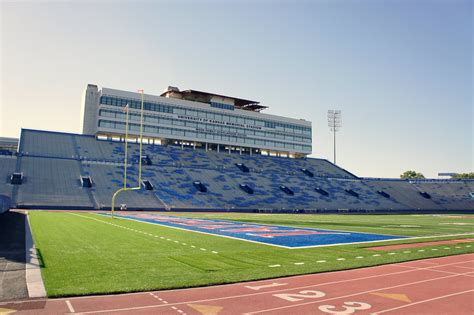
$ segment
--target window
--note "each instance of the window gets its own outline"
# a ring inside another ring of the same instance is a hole
[[[177,114],[185,115],[186,114],[186,110],[179,108],[174,108],[174,113]]]
[[[224,109],[227,110],[234,110],[234,105],[218,103],[216,102],[210,102],[210,106],[214,108]]]

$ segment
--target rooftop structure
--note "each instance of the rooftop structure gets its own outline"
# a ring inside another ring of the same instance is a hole
[[[238,98],[223,95],[200,91],[194,90],[187,90],[181,91],[176,87],[169,86],[165,92],[164,92],[159,96],[187,100],[195,102],[208,103],[216,103],[227,104],[233,106],[238,109],[260,112],[260,111],[269,107],[261,105],[260,106],[260,102]]]

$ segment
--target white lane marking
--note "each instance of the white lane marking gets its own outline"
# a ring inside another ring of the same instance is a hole
[[[277,264],[273,265],[271,265],[267,266],[272,268],[275,267],[281,267],[281,265]]]
[[[389,309],[387,309],[373,313],[374,315],[379,314],[385,313],[390,311],[397,310],[402,308],[409,307],[415,305],[433,301],[436,300],[442,299],[454,296],[459,295],[465,294],[470,292],[474,292],[474,290],[470,289],[472,290],[468,290],[455,293],[447,295],[445,295],[433,298],[420,301],[412,303]]]
[[[356,259],[361,259],[365,257],[362,256],[357,256]]]
[[[297,265],[303,265],[306,263],[302,262],[297,262],[293,264]]]
[[[474,277],[474,276],[471,275],[474,271],[465,273],[460,273],[447,271],[434,269],[429,269],[429,271],[454,275],[461,275],[469,277]],[[400,265],[400,267],[409,268],[419,270],[426,270],[428,269],[416,267],[404,265]],[[459,267],[457,266],[452,266],[455,267]]]
[[[474,268],[462,266],[453,266],[453,267],[466,269],[473,270],[474,270]]]
[[[378,257],[382,255],[379,254],[378,254],[371,255],[374,257]]]
[[[317,263],[324,263],[327,261],[325,260],[318,260]]]
[[[422,250],[418,250],[418,252],[424,252],[426,250],[420,249]]]
[[[405,251],[402,253],[411,253],[411,251]]]
[[[344,258],[340,258],[336,259],[338,261],[342,261],[346,259]]]
[[[212,251],[212,253],[217,254],[219,253],[216,251]]]
[[[206,251],[206,249],[204,248],[200,248],[201,251]]]
[[[387,254],[389,255],[395,255],[397,253],[392,252],[390,253]]]
[[[68,308],[70,313],[75,313],[75,311],[70,301],[68,300],[65,301],[65,302]]]

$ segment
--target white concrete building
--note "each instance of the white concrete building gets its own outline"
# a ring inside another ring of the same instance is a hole
[[[296,119],[261,113],[267,107],[259,104],[259,102],[194,90],[181,91],[172,86],[159,96],[144,94],[144,142],[152,144],[165,144],[198,147],[219,151],[237,151],[242,154],[262,154],[293,157],[305,156],[312,153],[312,131],[311,122],[301,119]],[[129,140],[137,140],[140,132],[140,120],[141,94],[96,86],[89,83],[84,93],[82,112],[82,126],[83,134],[94,135],[99,139],[109,139],[123,141],[125,133],[125,117],[124,108],[128,103],[129,113]]]

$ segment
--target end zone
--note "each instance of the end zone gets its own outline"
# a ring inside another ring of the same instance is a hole
[[[116,215],[117,217],[127,219],[195,232],[224,237],[245,241],[291,249],[324,246],[345,245],[359,243],[378,242],[383,241],[403,239],[409,238],[404,236],[399,236],[354,232],[320,229],[300,228],[281,226],[257,224],[251,224],[233,221],[189,218],[139,213],[137,214]],[[100,214],[109,216],[108,212]]]

